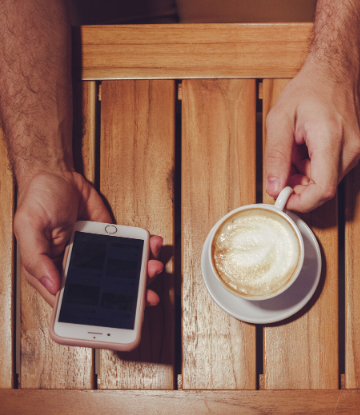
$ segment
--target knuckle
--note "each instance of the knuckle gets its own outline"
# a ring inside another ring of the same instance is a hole
[[[272,167],[278,167],[283,165],[286,158],[286,156],[284,152],[280,149],[274,148],[272,148],[267,150],[266,155],[266,165],[271,168]]]
[[[328,185],[323,189],[322,190],[321,196],[321,201],[324,202],[331,200],[336,195],[337,187],[336,185]]]
[[[335,139],[341,140],[343,136],[343,125],[341,121],[335,118],[331,118],[327,120],[327,129],[328,133],[332,135]]]

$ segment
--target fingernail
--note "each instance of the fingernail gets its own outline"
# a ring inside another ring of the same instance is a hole
[[[274,177],[271,177],[267,179],[267,192],[271,194],[275,194],[275,193],[279,192],[280,188],[280,182],[278,178]]]
[[[41,279],[41,282],[46,289],[50,292],[52,292],[53,288],[53,284],[49,278],[45,277]]]

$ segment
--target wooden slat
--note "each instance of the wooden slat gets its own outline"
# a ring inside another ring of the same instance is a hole
[[[338,361],[338,240],[337,217],[337,197],[309,214],[300,215],[313,230],[321,246],[323,264],[320,284],[312,299],[299,313],[286,321],[264,328],[264,364],[265,388],[270,389],[337,389],[339,384]],[[285,80],[273,80],[265,79],[263,84],[264,124],[267,113],[287,83]],[[264,190],[264,200],[268,200],[266,196]]]
[[[173,264],[174,236],[174,180],[175,130],[175,81],[107,81],[102,83],[101,102],[101,166],[100,183],[101,191],[107,200],[118,224],[143,227],[153,234],[162,236],[164,240],[161,259],[166,265],[166,270],[150,287],[160,295],[160,303],[155,307],[146,309],[140,346],[132,353],[101,352],[100,389],[172,389],[174,385],[174,297]]]
[[[42,298],[26,281],[22,274],[21,284],[21,365],[20,388],[70,389],[92,389],[94,385],[93,374],[93,350],[88,348],[80,348],[61,346],[51,340],[48,330],[52,309]],[[89,154],[92,147],[93,132],[95,128],[94,105],[94,82],[83,82],[82,86],[76,86],[74,93],[74,102],[83,102],[83,111],[76,108],[74,120],[74,130],[75,164],[83,167],[79,170],[83,170],[90,180],[93,176],[93,156]],[[80,144],[83,152],[77,150]],[[82,129],[77,128],[80,124]],[[76,131],[82,132],[77,135]]]
[[[0,388],[12,388],[14,383],[14,321],[15,317],[14,312],[14,285],[15,281],[14,272],[14,243],[13,232],[14,194],[14,186],[12,174],[9,164],[4,136],[0,125],[0,226],[0,327]]]
[[[359,304],[360,292],[360,260],[359,256],[360,238],[360,165],[350,172],[346,178],[346,208],[345,212],[346,216],[345,233],[345,282],[346,286],[345,297],[346,313],[345,352],[345,388],[360,388],[360,332],[359,328],[360,320],[360,308]]]
[[[104,26],[85,26],[74,30],[74,74],[82,79],[169,78],[175,79],[196,78],[233,78],[246,77],[271,78],[292,77],[296,75],[305,60],[312,31],[312,23],[287,23],[285,24],[196,24],[154,25]]]
[[[191,414],[202,415],[214,414],[223,415],[272,415],[324,415],[335,414],[358,415],[360,404],[360,390],[337,390],[267,391],[54,391],[34,390],[30,392],[19,390],[4,391],[0,390],[1,409],[4,414],[19,415],[35,415],[42,414],[63,415],[112,415],[116,413],[123,415],[166,415],[170,414],[175,415]]]
[[[212,227],[220,218],[231,210],[242,205],[255,203],[255,155],[256,91],[255,80],[183,80],[182,93],[183,116],[182,127],[182,245],[183,255],[182,259],[183,279],[182,285],[183,385],[183,389],[252,389],[256,387],[255,361],[255,327],[239,321],[225,313],[212,301],[203,283],[200,262],[202,248],[208,233]]]

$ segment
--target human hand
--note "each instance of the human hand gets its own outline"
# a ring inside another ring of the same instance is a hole
[[[74,172],[58,173],[41,173],[32,178],[26,186],[19,186],[18,205],[14,221],[14,230],[20,251],[22,263],[26,279],[43,297],[53,308],[55,301],[55,296],[60,287],[60,272],[63,262],[63,256],[65,248],[70,238],[76,220],[88,220],[108,223],[112,222],[110,215],[97,191],[79,174]],[[162,244],[162,237],[153,235],[150,239],[150,247],[152,258],[148,264],[148,284],[163,270],[163,265],[158,259]],[[148,289],[146,295],[146,305],[156,305],[159,301],[158,294]]]
[[[277,197],[280,191],[287,185],[294,187],[294,192],[290,197],[287,204],[288,209],[303,212],[309,212],[334,197],[338,183],[357,164],[360,154],[359,105],[359,93],[356,80],[349,77],[339,78],[327,68],[313,62],[307,62],[297,76],[287,85],[276,104],[270,112],[267,119],[267,138],[265,154],[266,190],[270,196]]]

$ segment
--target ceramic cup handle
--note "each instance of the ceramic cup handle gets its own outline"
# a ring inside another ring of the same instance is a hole
[[[283,211],[288,199],[293,192],[293,190],[291,187],[287,186],[281,191],[275,203],[275,207]]]

